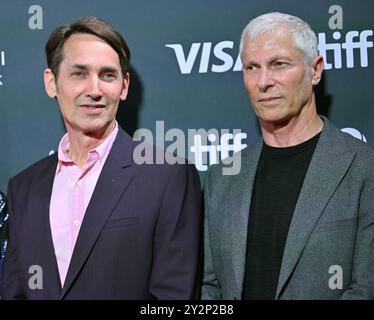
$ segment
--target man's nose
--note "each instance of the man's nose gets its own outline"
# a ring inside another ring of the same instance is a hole
[[[102,97],[102,93],[100,80],[98,76],[91,76],[88,81],[87,90],[87,96],[90,96],[92,99],[96,100],[101,98]]]
[[[266,92],[270,86],[271,87],[275,85],[275,84],[273,71],[266,68],[262,68],[259,76],[258,85],[260,91],[262,92]]]

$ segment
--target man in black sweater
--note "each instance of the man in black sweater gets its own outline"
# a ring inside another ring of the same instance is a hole
[[[245,28],[242,34],[240,47],[243,66],[243,80],[252,106],[258,118],[262,134],[261,141],[241,153],[241,169],[239,175],[225,175],[222,165],[213,166],[207,175],[204,188],[205,206],[205,254],[202,299],[374,299],[374,293],[374,153],[371,147],[337,129],[324,117],[317,114],[315,95],[315,86],[319,83],[323,70],[323,57],[318,55],[316,35],[307,23],[296,17],[281,13],[269,13],[253,19]]]

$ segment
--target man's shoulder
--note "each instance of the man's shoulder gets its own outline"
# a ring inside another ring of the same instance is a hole
[[[344,142],[344,148],[342,144],[338,145],[345,149],[353,156],[352,168],[355,168],[355,172],[361,176],[371,177],[374,178],[374,150],[373,146],[354,137],[347,133],[343,132],[336,128],[337,133],[342,138]]]
[[[357,138],[346,132],[342,131],[331,122],[328,118],[321,116],[325,123],[327,131],[326,136],[330,144],[331,144],[338,148],[342,148],[347,147],[350,152],[370,155],[374,154],[374,148],[369,144]],[[342,145],[342,141],[344,141],[343,143]]]
[[[43,175],[44,171],[49,169],[57,164],[57,154],[53,154],[39,160],[23,170],[9,180],[13,182],[13,183],[17,183],[22,181],[31,179],[34,177]]]
[[[249,161],[251,156],[258,155],[261,150],[262,146],[262,139],[259,139],[254,143],[242,150],[237,152],[230,157],[234,162],[234,157],[236,156],[240,157],[240,163],[241,167],[249,166],[253,165],[253,161]],[[224,161],[220,161],[218,164],[214,164],[209,168],[208,172],[211,177],[224,177],[227,179],[234,179],[243,171],[239,170],[240,172],[232,175],[228,174],[222,174],[224,169],[228,167],[228,166]],[[232,163],[229,164],[232,165]]]
[[[137,159],[133,155],[133,165],[136,169],[144,174],[151,173],[155,175],[173,175],[179,172],[186,171],[193,171],[193,173],[197,175],[197,171],[195,165],[184,158],[168,152],[152,145],[149,150],[152,150],[152,156],[145,163],[143,159]]]
[[[350,151],[356,154],[357,154],[358,157],[366,159],[374,161],[374,147],[368,143],[367,143],[356,138],[347,133],[342,132],[340,131],[344,139],[349,150]]]
[[[347,133],[341,132],[345,139],[348,147],[352,150],[357,152],[364,153],[374,154],[374,147],[368,143],[358,139],[359,138],[356,138]]]
[[[194,167],[188,160],[173,153],[171,153],[148,142],[133,138],[120,127],[119,131],[111,152],[118,156],[116,158],[125,163],[130,164],[130,162],[135,169],[142,171],[154,171],[158,172],[173,171],[187,167],[191,168]]]

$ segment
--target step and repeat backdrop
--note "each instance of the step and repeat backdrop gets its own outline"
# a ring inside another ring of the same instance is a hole
[[[241,31],[249,20],[262,13],[277,11],[293,14],[307,21],[318,35],[320,52],[325,58],[325,73],[316,93],[319,113],[328,116],[337,127],[370,144],[374,144],[374,52],[373,43],[374,17],[374,0],[341,0],[337,1],[321,0],[308,1],[290,0],[191,0],[187,1],[161,0],[52,1],[0,0],[0,190],[5,191],[9,178],[36,161],[55,151],[65,130],[56,100],[47,97],[43,83],[43,72],[46,67],[44,46],[52,30],[63,24],[70,24],[81,16],[95,15],[112,24],[119,30],[127,41],[132,53],[131,83],[129,97],[120,107],[117,119],[121,126],[130,134],[148,132],[154,143],[166,147],[177,139],[183,139],[186,149],[177,151],[194,162],[202,178],[210,165],[218,161],[229,151],[242,149],[256,141],[260,135],[259,128],[242,83],[241,61],[239,55],[239,44]]]

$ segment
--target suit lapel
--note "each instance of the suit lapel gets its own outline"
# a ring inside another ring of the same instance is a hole
[[[227,212],[230,212],[231,216],[231,236],[232,242],[230,246],[232,254],[233,271],[235,274],[235,279],[237,290],[241,296],[245,269],[247,241],[248,221],[253,186],[256,174],[258,163],[262,148],[262,140],[246,150],[243,154],[240,174],[237,176],[231,177],[232,184],[229,189],[229,193],[227,197]]]
[[[125,170],[125,168],[131,166],[132,160],[132,139],[125,134],[120,128],[118,134],[100,175],[84,217],[74,250],[60,298],[64,298],[75,279],[79,273],[90,253],[104,225],[122,194],[130,183],[132,179],[131,170]]]
[[[355,155],[349,152],[344,139],[338,131],[331,126],[326,118],[324,118],[324,129],[315,150],[298,199],[290,226],[284,252],[277,290],[276,298],[278,298],[287,280],[290,276],[300,257],[314,227],[333,194],[349,168]]]
[[[31,220],[28,225],[30,233],[33,237],[33,243],[42,245],[38,245],[32,246],[30,254],[36,261],[40,261],[43,265],[44,270],[43,274],[44,280],[43,282],[44,288],[43,292],[47,292],[45,298],[50,299],[58,299],[61,289],[60,280],[58,270],[57,261],[55,256],[49,216],[49,208],[53,184],[57,163],[57,154],[56,154],[50,158],[44,170],[42,170],[35,186],[30,186],[30,190],[34,190],[31,195],[29,206],[35,214],[29,217]],[[41,221],[38,221],[38,217],[40,217]]]

